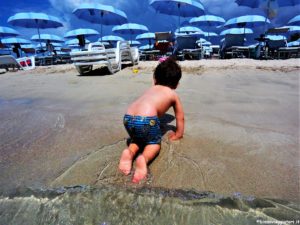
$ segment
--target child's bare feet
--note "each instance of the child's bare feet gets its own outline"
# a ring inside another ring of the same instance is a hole
[[[122,153],[121,158],[119,164],[119,169],[126,175],[128,175],[130,173],[132,165],[132,158],[133,158],[132,154],[129,149],[125,149]]]
[[[145,159],[143,155],[141,155],[137,157],[136,162],[136,168],[132,181],[134,183],[138,183],[143,179],[146,177],[147,173],[147,164]]]

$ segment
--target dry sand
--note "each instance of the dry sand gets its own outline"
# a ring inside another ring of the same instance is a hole
[[[164,138],[161,152],[150,166],[150,172],[147,182],[140,185],[171,188],[195,189],[201,191],[211,191],[223,194],[241,193],[247,195],[293,200],[299,201],[299,79],[300,60],[295,59],[285,60],[259,61],[243,59],[235,60],[208,60],[179,62],[183,69],[183,77],[177,91],[184,105],[186,124],[185,136],[181,141],[170,142]],[[127,135],[122,124],[122,118],[128,104],[150,86],[152,81],[152,73],[157,62],[141,62],[135,68],[140,69],[136,75],[132,71],[132,67],[128,67],[113,75],[104,75],[101,69],[88,76],[79,76],[72,64],[38,68],[32,71],[11,72],[0,74],[0,190],[6,190],[20,186],[41,187],[83,184],[97,185],[109,183],[130,186],[130,177],[124,177],[117,170],[118,159],[126,143]],[[172,109],[164,119],[164,132],[175,126]]]

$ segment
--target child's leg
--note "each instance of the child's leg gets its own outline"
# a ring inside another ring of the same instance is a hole
[[[128,175],[130,173],[132,165],[132,160],[136,153],[138,152],[139,148],[137,144],[133,143],[131,143],[128,148],[124,149],[121,156],[119,164],[119,169],[126,175]]]
[[[149,161],[150,161],[159,153],[160,149],[161,146],[158,144],[152,144],[146,146],[143,152],[136,160],[136,169],[132,180],[134,183],[138,183],[138,182],[146,177],[147,173],[147,165]]]

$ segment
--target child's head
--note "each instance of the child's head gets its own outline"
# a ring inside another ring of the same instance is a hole
[[[155,85],[161,85],[169,87],[172,89],[176,89],[177,86],[182,75],[181,68],[176,62],[173,58],[169,57],[169,58],[159,64],[156,68],[154,72]]]

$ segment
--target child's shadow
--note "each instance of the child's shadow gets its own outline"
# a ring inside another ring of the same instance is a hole
[[[169,114],[165,114],[165,115],[159,118],[160,122],[160,126],[162,134],[163,135],[164,135],[169,131],[174,131],[175,133],[176,129],[176,126],[169,124],[170,123],[176,118],[174,116]]]

